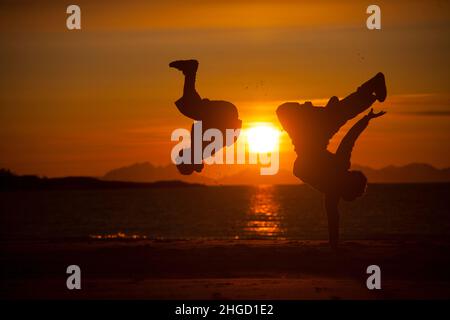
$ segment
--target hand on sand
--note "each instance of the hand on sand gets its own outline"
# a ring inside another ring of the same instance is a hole
[[[387,113],[384,111],[382,111],[375,113],[374,114],[373,107],[367,115],[367,118],[368,116],[369,120],[372,119],[377,118],[384,115],[385,114]]]

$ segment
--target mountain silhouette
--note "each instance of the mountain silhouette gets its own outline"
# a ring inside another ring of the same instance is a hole
[[[399,183],[430,182],[450,182],[450,168],[438,169],[428,164],[422,163],[413,163],[403,166],[389,166],[379,169],[375,169],[363,166],[354,166],[355,169],[363,171],[367,177],[369,182],[390,183]]]
[[[97,178],[78,176],[53,178],[41,177],[34,175],[17,175],[6,169],[0,169],[0,191],[29,190],[68,190],[77,189],[83,190],[100,189],[107,189],[152,188],[175,188],[198,187],[205,186],[201,184],[194,184],[176,180],[167,180],[151,182],[108,181],[102,180]]]
[[[293,176],[289,170],[280,169],[277,175],[269,176],[261,176],[260,171],[258,166],[245,166],[241,169],[227,167],[215,166],[222,169],[222,173],[220,176],[213,170],[209,176],[207,167],[203,175],[195,174],[188,176],[183,176],[179,174],[174,165],[160,166],[155,166],[148,162],[143,162],[112,170],[107,173],[103,176],[102,180],[141,182],[151,182],[165,180],[179,180],[192,183],[199,183],[212,185],[219,184],[229,185],[244,184],[298,184],[299,180]],[[405,183],[428,182],[450,182],[450,168],[438,169],[428,164],[420,163],[412,163],[404,166],[388,166],[380,169],[376,169],[366,166],[354,165],[353,168],[361,171],[367,176],[370,183]]]
[[[215,184],[214,180],[197,174],[193,174],[189,176],[180,175],[175,165],[159,166],[155,166],[148,162],[141,163],[137,163],[127,166],[111,170],[102,177],[103,180],[116,181],[145,182],[151,182],[165,180],[179,180],[190,183]]]
[[[178,187],[192,186],[200,184],[205,185],[235,185],[280,184],[300,184],[299,180],[293,176],[289,170],[279,170],[278,174],[270,176],[261,176],[259,166],[248,166],[244,168],[229,167],[219,175],[217,170],[205,171],[209,176],[194,174],[190,176],[181,176],[173,165],[161,166],[155,166],[147,162],[143,162],[112,170],[107,173],[100,179],[92,177],[67,177],[49,178],[32,175],[19,176],[6,169],[0,169],[0,190],[29,189],[74,189],[141,188]],[[356,165],[352,168],[363,171],[370,183],[419,183],[450,182],[450,168],[438,169],[428,164],[420,163],[412,163],[404,166],[389,166],[379,169],[375,169],[365,166]]]

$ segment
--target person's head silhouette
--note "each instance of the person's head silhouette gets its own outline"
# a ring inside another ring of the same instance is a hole
[[[367,179],[365,175],[360,171],[352,170],[353,171],[348,171],[344,178],[342,182],[341,192],[341,196],[343,200],[348,201],[352,201],[361,196],[365,193],[366,188],[367,184]]]

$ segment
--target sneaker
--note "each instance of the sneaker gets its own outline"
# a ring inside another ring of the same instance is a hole
[[[170,67],[174,68],[183,72],[183,74],[195,74],[198,68],[198,61],[196,60],[178,60],[170,63],[169,66]]]
[[[381,102],[383,102],[386,98],[387,92],[385,82],[385,78],[383,74],[384,73],[379,72],[372,78],[363,84],[358,88],[358,91],[364,92],[366,94],[370,94],[374,95],[377,100]]]
[[[386,87],[384,74],[380,72],[374,78],[376,81],[374,85],[374,91],[376,98],[379,102],[383,102],[386,98],[387,94],[387,89]]]

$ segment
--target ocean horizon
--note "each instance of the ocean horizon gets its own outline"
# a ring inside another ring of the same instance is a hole
[[[91,239],[114,239],[118,240],[149,239],[169,240],[174,239],[322,239],[327,240],[327,225],[321,195],[310,187],[300,184],[296,185],[221,186],[195,186],[187,188],[133,188],[78,190],[24,190],[0,192],[1,224],[0,240],[42,240],[82,238]],[[342,239],[386,239],[431,237],[435,238],[446,237],[450,231],[450,218],[447,209],[450,187],[449,183],[417,183],[413,184],[370,184],[365,195],[353,203],[340,202]]]

